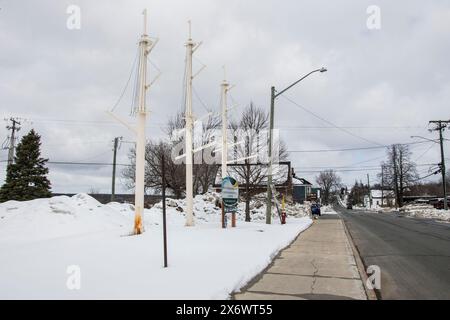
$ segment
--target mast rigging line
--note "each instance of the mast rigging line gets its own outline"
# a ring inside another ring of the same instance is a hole
[[[200,103],[207,113],[208,112],[212,112],[212,107],[210,110],[204,102],[200,97],[197,91],[196,90],[194,84],[192,87],[192,90],[196,98]]]
[[[123,89],[121,94],[116,102],[110,110],[110,112],[113,112],[116,108],[122,99],[127,89],[132,76],[135,70],[136,62],[138,58],[138,54],[139,52],[137,49],[136,53],[132,66],[130,73],[124,88]]]

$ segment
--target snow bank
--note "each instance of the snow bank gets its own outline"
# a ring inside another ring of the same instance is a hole
[[[145,234],[137,236],[128,236],[133,224],[133,206],[128,204],[111,203],[104,206],[84,193],[71,197],[63,196],[24,202],[10,201],[0,205],[0,299],[224,299],[244,285],[271,262],[272,257],[312,223],[303,207],[289,207],[290,213],[286,225],[280,225],[275,217],[273,225],[267,225],[261,221],[266,208],[253,200],[251,207],[254,213],[255,222],[243,222],[244,214],[239,212],[237,228],[220,229],[220,209],[215,206],[215,194],[196,196],[194,203],[196,227],[184,227],[184,200],[167,200],[169,268],[163,268],[161,202],[144,213]],[[67,285],[74,275],[70,266],[78,266],[80,271],[80,290],[71,290]]]
[[[324,214],[336,215],[338,213],[331,207],[333,206],[327,205],[323,205],[325,206],[321,206],[321,213]]]
[[[400,208],[399,212],[411,217],[425,218],[434,219],[450,222],[450,210],[441,210],[435,209],[432,205],[420,204],[410,204]]]
[[[374,207],[370,208],[358,207],[355,206],[354,209],[361,210],[371,211],[379,213],[399,213],[404,215],[408,217],[413,217],[430,219],[434,219],[443,221],[450,222],[450,210],[443,210],[435,209],[432,205],[424,204],[408,204],[399,209],[386,207]]]
[[[72,197],[62,196],[21,202],[15,201],[10,201],[0,204],[0,243],[5,243],[10,242],[14,243],[41,240],[95,232],[107,230],[127,225],[129,222],[127,218],[119,213],[121,211],[111,210],[111,206],[104,206],[93,198],[86,194],[78,194]]]

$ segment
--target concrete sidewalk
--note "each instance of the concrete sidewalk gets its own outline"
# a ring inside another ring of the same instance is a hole
[[[367,299],[363,284],[358,271],[351,247],[344,228],[343,221],[336,215],[325,215],[314,221],[312,226],[301,234],[289,247],[283,250],[266,270],[254,279],[238,293],[233,297],[237,299],[326,299]]]

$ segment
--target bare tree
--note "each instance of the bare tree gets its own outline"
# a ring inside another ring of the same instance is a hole
[[[185,121],[183,112],[178,112],[174,117],[170,118],[165,128],[165,132],[168,137],[167,142],[160,141],[160,142],[149,141],[146,146],[145,157],[146,168],[145,169],[145,184],[146,192],[150,191],[159,191],[161,187],[161,167],[162,155],[165,154],[166,180],[167,185],[172,191],[177,198],[182,197],[186,187],[185,180],[185,167],[184,163],[172,160],[172,150],[174,146],[183,142],[182,130],[184,129]],[[194,194],[203,193],[207,192],[209,186],[213,184],[218,168],[218,164],[208,164],[201,160],[204,152],[211,152],[212,147],[195,153],[194,162],[194,178],[193,182],[194,186]],[[207,120],[202,123],[202,134],[200,138],[196,143],[202,145],[208,143],[212,137],[214,129],[220,127],[220,121],[217,117],[209,116]],[[131,165],[124,169],[122,175],[125,179],[125,185],[130,189],[134,189],[135,165],[135,151],[133,147],[129,153],[129,157]]]
[[[146,165],[145,170],[145,184],[146,194],[150,191],[157,192],[161,191],[161,177],[162,157],[164,153],[166,172],[166,183],[168,188],[173,192],[175,197],[181,198],[185,189],[184,167],[173,162],[171,158],[171,145],[163,142],[155,143],[151,141],[147,143],[145,153],[145,161]],[[130,189],[134,189],[135,173],[135,149],[131,148],[129,153],[129,157],[131,164],[123,170],[122,175],[126,182],[126,186]]]
[[[411,159],[411,153],[408,145],[394,144],[389,147],[387,151],[387,161],[382,164],[385,168],[384,173],[384,177],[385,185],[389,186],[394,190],[396,198],[396,206],[403,207],[403,198],[405,191],[417,182],[418,176],[415,163]]]
[[[318,176],[316,178],[316,182],[318,185],[322,190],[323,194],[323,198],[322,198],[325,204],[329,204],[331,201],[331,194],[340,188],[342,184],[341,182],[341,178],[338,176],[334,170],[326,170],[321,172],[320,172]]]
[[[89,194],[99,194],[100,192],[100,190],[98,188],[94,187],[90,187],[88,193]]]
[[[262,109],[257,107],[251,102],[249,106],[243,111],[242,116],[238,121],[234,121],[230,123],[230,130],[233,136],[235,145],[230,151],[234,158],[244,160],[237,162],[242,164],[242,166],[233,166],[228,168],[229,173],[234,176],[237,180],[243,183],[245,187],[244,196],[246,205],[245,208],[245,221],[251,221],[250,210],[250,202],[251,198],[257,191],[257,186],[262,184],[267,181],[267,176],[268,170],[267,166],[258,162],[256,157],[248,158],[255,155],[259,156],[267,151],[267,142],[265,132],[268,128],[268,114]],[[287,149],[285,144],[280,140],[273,150],[279,150],[278,159],[284,161],[287,157]],[[274,181],[279,180],[281,172],[276,172],[276,176],[274,177]],[[289,174],[285,171],[285,175]]]
[[[198,152],[194,156],[194,189],[196,193],[200,193],[200,187],[201,189],[201,193],[207,193],[209,186],[213,185],[219,168],[219,163],[209,163],[204,161],[204,157],[207,153],[211,154],[217,147],[217,145],[213,145]],[[202,133],[200,139],[196,142],[198,146],[206,145],[214,140],[216,130],[220,128],[221,124],[221,119],[217,116],[212,115],[207,118],[207,120],[201,123],[202,127]]]

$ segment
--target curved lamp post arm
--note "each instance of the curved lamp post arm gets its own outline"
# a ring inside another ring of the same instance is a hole
[[[420,136],[411,136],[411,138],[418,138],[426,140],[431,142],[438,143],[440,142],[435,140],[430,139]]]
[[[310,72],[301,78],[290,85],[286,88],[279,92],[274,95],[275,98],[282,94],[286,91],[288,90],[307,77],[316,72],[326,72],[327,70],[326,68],[322,67],[322,68],[314,70]]]

